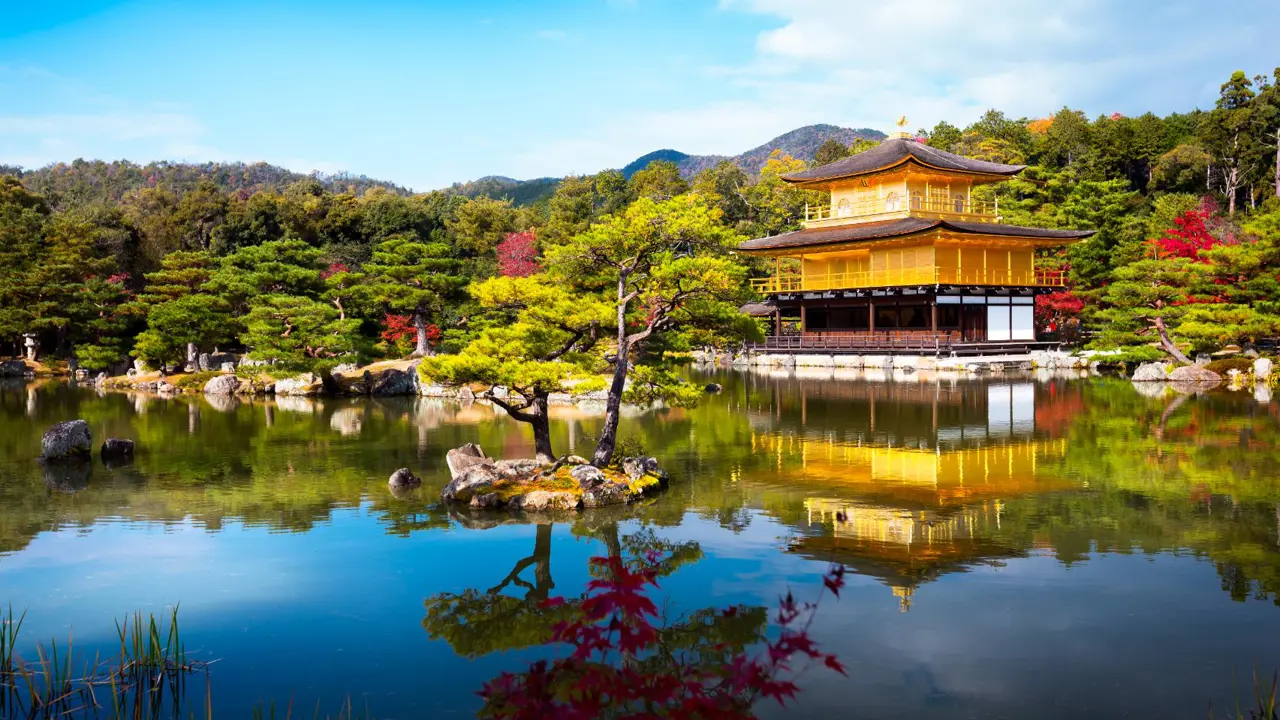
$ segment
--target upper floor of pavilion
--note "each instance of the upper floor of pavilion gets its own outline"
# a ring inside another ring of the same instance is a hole
[[[985,201],[974,199],[974,189],[982,185],[1004,181],[1020,172],[1025,167],[972,159],[937,149],[909,137],[894,137],[873,148],[830,164],[783,176],[783,180],[796,186],[828,193],[828,203],[806,204],[804,228],[815,229],[907,218],[984,223],[1000,222],[998,200]]]

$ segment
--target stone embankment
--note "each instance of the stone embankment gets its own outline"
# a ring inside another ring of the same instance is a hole
[[[760,367],[783,368],[835,368],[876,370],[900,372],[947,372],[961,374],[980,374],[988,372],[1000,372],[1006,369],[1050,369],[1097,370],[1106,363],[1109,353],[1093,351],[1074,353],[1054,351],[1038,351],[1026,354],[965,357],[945,357],[875,354],[779,353],[744,352],[735,354],[704,351],[697,351],[691,354],[695,363],[739,368]]]
[[[1205,367],[1205,361],[1194,364],[1177,366],[1169,362],[1157,362],[1143,363],[1136,368],[1131,379],[1140,393],[1152,397],[1161,397],[1170,388],[1180,393],[1189,394],[1211,390],[1223,384],[1223,376]],[[1246,372],[1236,368],[1227,369],[1226,385],[1228,390],[1238,391],[1252,388],[1255,399],[1260,403],[1269,404],[1272,398],[1271,383],[1274,364],[1270,358],[1259,357],[1255,359],[1245,360]]]

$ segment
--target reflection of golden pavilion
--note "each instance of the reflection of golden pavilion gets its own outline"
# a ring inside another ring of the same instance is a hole
[[[794,541],[793,550],[815,559],[840,561],[860,574],[874,576],[890,586],[906,611],[918,586],[943,574],[1022,555],[1022,549],[999,541],[1004,504],[1011,497],[1070,489],[1075,486],[1046,471],[1066,452],[1066,441],[1035,432],[1036,388],[1030,383],[992,383],[961,386],[933,396],[898,392],[891,386],[861,385],[859,391],[870,395],[829,405],[814,424],[813,400],[805,411],[811,421],[792,426],[783,415],[756,423],[751,439],[753,452],[769,458],[767,477],[787,487],[812,488],[803,502],[808,521],[804,536]]]

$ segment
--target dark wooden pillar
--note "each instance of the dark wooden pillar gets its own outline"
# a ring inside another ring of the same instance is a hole
[[[775,336],[782,336],[781,319],[781,308],[776,306],[775,311]]]
[[[800,327],[802,336],[808,332],[806,306],[802,301],[800,308]]]
[[[938,315],[936,298],[930,300],[931,316],[931,328],[934,335],[936,336],[938,332]]]
[[[873,336],[875,332],[875,316],[876,314],[874,302],[870,297],[868,300],[868,326],[869,334]]]

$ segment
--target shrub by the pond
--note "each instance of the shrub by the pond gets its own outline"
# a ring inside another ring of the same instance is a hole
[[[1224,377],[1228,375],[1230,370],[1236,370],[1243,374],[1252,373],[1254,359],[1245,357],[1234,357],[1230,358],[1224,358],[1212,361],[1204,367],[1209,370],[1214,372]]]

